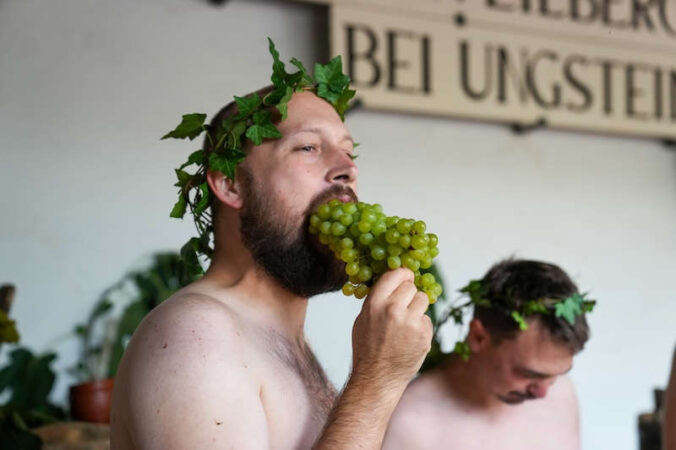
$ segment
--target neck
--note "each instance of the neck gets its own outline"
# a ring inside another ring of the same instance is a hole
[[[486,389],[485,384],[486,374],[490,372],[490,368],[486,367],[479,358],[474,355],[467,361],[461,360],[463,359],[453,353],[441,368],[439,374],[449,394],[455,399],[465,404],[467,407],[479,409],[486,411],[491,410],[496,410],[502,408],[503,404]]]
[[[238,233],[226,242],[218,242],[209,268],[203,279],[198,282],[210,288],[216,297],[224,301],[231,307],[259,326],[273,330],[294,341],[302,339],[308,299],[294,294],[283,287],[254,262],[250,253],[243,245]]]

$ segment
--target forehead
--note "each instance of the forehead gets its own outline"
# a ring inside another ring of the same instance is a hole
[[[547,330],[537,321],[530,321],[528,330],[519,332],[516,338],[502,341],[495,350],[503,355],[509,364],[534,371],[547,374],[560,374],[566,372],[571,366],[573,354],[566,346],[553,340]]]
[[[331,104],[311,92],[302,92],[294,94],[288,104],[288,112],[286,120],[280,122],[277,126],[284,137],[303,129],[311,129],[321,133],[343,135],[347,133],[346,127]]]

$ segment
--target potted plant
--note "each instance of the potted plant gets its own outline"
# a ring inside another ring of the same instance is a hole
[[[180,268],[180,256],[175,253],[161,253],[153,256],[150,266],[144,269],[128,273],[119,281],[103,292],[85,323],[76,326],[75,333],[80,341],[80,357],[73,371],[81,382],[70,387],[70,398],[71,416],[76,420],[101,423],[108,423],[114,376],[127,344],[132,335],[146,314],[181,287],[179,278]]]

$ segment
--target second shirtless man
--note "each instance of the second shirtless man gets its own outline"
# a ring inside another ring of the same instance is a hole
[[[384,448],[388,450],[444,449],[455,450],[576,450],[580,449],[578,403],[572,383],[566,375],[571,370],[573,356],[582,349],[590,334],[584,313],[575,316],[573,323],[552,313],[527,317],[528,329],[522,332],[511,314],[512,310],[521,310],[527,301],[536,301],[551,308],[555,302],[560,302],[578,293],[576,286],[559,267],[544,262],[521,260],[507,260],[493,266],[481,281],[484,298],[491,302],[492,307],[475,307],[474,315],[466,341],[471,352],[468,362],[454,354],[436,368],[424,373],[409,386],[395,412],[388,430]]]

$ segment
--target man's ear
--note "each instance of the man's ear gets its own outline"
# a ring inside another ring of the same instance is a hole
[[[207,182],[212,192],[220,202],[225,204],[235,209],[241,209],[243,202],[240,183],[236,182],[225,176],[222,172],[214,170],[207,170]]]
[[[466,339],[472,353],[477,353],[483,350],[489,346],[491,342],[490,332],[485,327],[480,320],[475,318],[470,323],[469,331]]]

